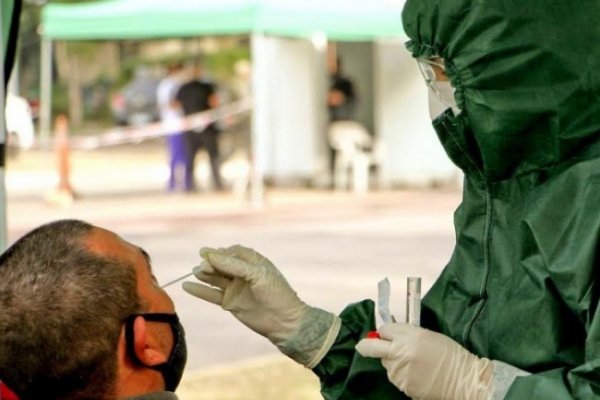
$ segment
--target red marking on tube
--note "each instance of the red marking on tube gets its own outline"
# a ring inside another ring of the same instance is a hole
[[[367,333],[366,338],[371,339],[379,339],[381,338],[378,332],[376,331],[371,331]]]

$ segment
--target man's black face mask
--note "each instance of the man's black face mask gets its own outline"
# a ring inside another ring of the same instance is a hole
[[[178,318],[177,314],[159,313],[147,313],[143,314],[131,314],[125,321],[125,325],[126,343],[127,351],[132,360],[140,365],[159,371],[164,379],[166,390],[174,392],[178,385],[183,374],[187,357],[187,350],[184,330]],[[170,355],[168,359],[165,363],[159,365],[151,366],[145,364],[137,357],[134,347],[134,321],[139,316],[143,317],[146,321],[167,323],[170,325],[173,337],[173,347]]]

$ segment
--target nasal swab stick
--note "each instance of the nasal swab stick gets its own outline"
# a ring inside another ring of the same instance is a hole
[[[163,289],[186,278],[193,275],[193,272],[184,275],[169,282],[161,286]]]

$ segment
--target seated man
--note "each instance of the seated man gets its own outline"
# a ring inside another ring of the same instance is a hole
[[[22,399],[118,399],[136,396],[140,399],[177,399],[173,392],[181,379],[186,359],[185,338],[171,299],[158,285],[152,273],[149,257],[145,251],[111,232],[78,220],[63,220],[44,225],[25,235],[0,256],[0,379]]]

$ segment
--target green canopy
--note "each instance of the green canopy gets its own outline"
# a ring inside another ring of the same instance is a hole
[[[236,0],[105,0],[81,4],[49,4],[44,7],[42,18],[43,35],[50,39],[69,40],[120,39],[139,39],[258,33],[297,37],[308,37],[318,32],[333,40],[370,40],[378,38],[404,38],[400,17],[403,0],[395,0]]]

